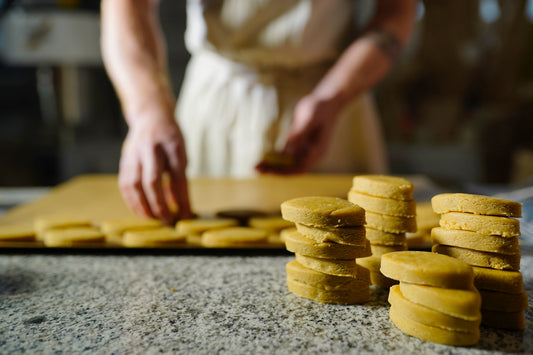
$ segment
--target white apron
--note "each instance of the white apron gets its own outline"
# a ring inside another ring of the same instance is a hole
[[[353,24],[353,5],[347,0],[189,0],[187,4],[188,23],[185,40],[191,55],[178,101],[176,115],[184,136],[189,162],[187,173],[189,177],[212,176],[250,177],[257,174],[254,168],[266,152],[279,151],[284,147],[292,117],[293,108],[300,98],[309,93],[349,42]],[[337,173],[384,173],[386,169],[384,148],[378,116],[369,95],[362,95],[347,106],[339,118],[329,150],[314,171]]]

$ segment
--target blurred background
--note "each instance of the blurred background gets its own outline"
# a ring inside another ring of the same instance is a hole
[[[533,181],[533,0],[425,0],[419,2],[416,27],[410,42],[401,59],[383,82],[374,90],[384,125],[392,174],[423,174],[446,185],[456,183],[525,185]],[[52,186],[82,173],[117,173],[121,143],[127,132],[118,101],[101,62],[99,43],[99,0],[0,0],[0,168],[0,186]],[[178,94],[188,56],[183,43],[185,24],[185,1],[161,0],[161,19],[167,42],[173,89]]]

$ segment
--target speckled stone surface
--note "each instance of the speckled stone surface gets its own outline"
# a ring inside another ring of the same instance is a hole
[[[518,332],[481,328],[481,340],[476,346],[467,348],[446,346],[423,341],[405,334],[396,328],[388,318],[387,294],[383,291],[373,291],[373,300],[367,304],[354,306],[325,305],[296,297],[287,291],[284,264],[294,258],[289,256],[90,256],[0,255],[0,354],[36,353],[90,353],[123,354],[168,353],[209,354],[217,353],[238,354],[358,353],[409,354],[444,353],[448,354],[533,353],[533,309],[526,312],[527,324],[525,332]],[[533,252],[522,251],[522,271],[531,308],[533,292]]]

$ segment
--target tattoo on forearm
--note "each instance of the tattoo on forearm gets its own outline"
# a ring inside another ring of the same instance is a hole
[[[395,34],[381,27],[377,27],[372,29],[365,34],[365,37],[371,39],[383,52],[391,61],[395,61],[400,55],[402,50],[402,44],[398,38]]]

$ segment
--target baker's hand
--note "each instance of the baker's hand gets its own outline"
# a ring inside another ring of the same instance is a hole
[[[187,179],[185,173],[187,161],[183,137],[179,128],[171,114],[164,115],[159,109],[144,112],[141,116],[131,120],[130,128],[123,146],[119,170],[119,187],[125,201],[136,213],[161,220],[168,224],[174,223],[177,218],[188,218],[192,217],[189,199]],[[169,177],[169,187],[170,197],[178,208],[177,214],[171,210],[167,197],[166,199],[162,178],[166,172]]]
[[[287,174],[296,174],[308,172],[315,166],[328,149],[330,143],[331,135],[339,110],[338,105],[329,100],[323,100],[311,94],[302,98],[295,107],[293,118],[288,137],[284,150],[281,152],[281,156],[285,158],[285,164],[276,164],[271,162],[267,159],[259,163],[255,168],[262,173]]]

